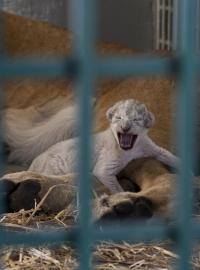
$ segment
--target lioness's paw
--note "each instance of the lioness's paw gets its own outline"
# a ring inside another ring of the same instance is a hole
[[[1,182],[1,187],[0,196],[3,203],[4,201],[4,211],[6,212],[10,212],[9,203],[9,195],[17,188],[17,184],[13,182],[10,180],[6,179],[2,179]]]
[[[3,194],[7,194],[7,195],[14,191],[17,187],[17,184],[12,181],[8,179],[2,179],[1,182],[1,195]]]
[[[34,208],[36,202],[38,203],[40,199],[39,198],[39,193],[41,189],[41,187],[40,183],[36,180],[28,179],[30,180],[21,181],[23,182],[19,183],[15,191],[12,192],[8,197],[8,205],[11,212],[16,212],[22,209],[28,210]]]
[[[153,215],[153,206],[152,202],[148,199],[144,197],[138,197],[140,198],[136,199],[134,203],[135,207],[135,216],[139,218],[151,218]]]
[[[12,180],[6,179],[2,179],[0,183],[1,185],[1,190],[0,195],[2,199],[5,203],[5,209],[4,207],[5,212],[16,212],[22,209],[28,210],[33,208],[35,206],[35,202],[39,202],[39,193],[41,189],[41,186],[38,180],[28,179],[24,181],[17,183],[13,182]]]
[[[109,196],[107,199],[107,204],[106,208],[102,208],[100,214],[97,219],[97,223],[103,224],[106,222],[115,222],[119,224],[121,224],[128,221],[140,220],[145,220],[151,218],[153,215],[153,206],[151,201],[144,197],[139,197],[134,200],[125,200],[117,202],[114,204],[112,204],[112,200],[109,201]],[[101,208],[99,204],[99,209]]]
[[[119,203],[116,205],[114,205],[113,210],[117,215],[118,217],[122,217],[122,218],[126,217],[130,215],[134,212],[135,208],[134,204],[130,201],[126,201],[128,202],[123,202]]]

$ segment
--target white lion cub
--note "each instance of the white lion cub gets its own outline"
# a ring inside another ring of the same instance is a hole
[[[148,111],[145,105],[132,99],[128,99],[117,103],[107,111],[107,117],[110,122],[110,127],[106,130],[95,135],[94,136],[94,142],[91,166],[91,172],[104,184],[109,188],[112,193],[123,191],[117,180],[116,175],[132,160],[138,158],[152,156],[168,165],[176,167],[180,160],[168,151],[156,145],[149,137],[147,133],[149,128],[154,124],[154,117],[152,113]],[[43,153],[35,159],[29,169],[31,171],[42,173],[48,175],[62,175],[75,172],[79,151],[77,138],[73,138],[56,144]]]

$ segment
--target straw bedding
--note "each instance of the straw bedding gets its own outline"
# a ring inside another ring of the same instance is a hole
[[[160,242],[156,241],[148,244],[142,243],[131,244],[127,243],[101,242],[96,245],[93,249],[92,261],[95,266],[94,268],[100,270],[111,270],[115,269],[119,270],[130,269],[147,269],[145,270],[156,269],[162,270],[175,269],[173,267],[178,260],[178,255],[174,252],[172,242],[170,241]],[[22,246],[18,247],[6,247],[1,249],[0,253],[2,266],[6,269],[18,270],[33,269],[43,270],[52,269],[57,269],[61,270],[74,269],[78,266],[77,254],[75,249],[66,243],[65,244],[50,246],[46,245],[38,247],[26,247]],[[23,231],[27,233],[31,231],[39,231],[47,229],[58,230],[63,228],[68,229],[73,226],[75,213],[73,211],[73,207],[71,206],[55,215],[36,214],[34,209],[27,211],[22,210],[17,213],[10,213],[3,216],[0,221],[1,225],[5,227],[5,229],[15,231]],[[200,269],[200,248],[196,247],[193,253],[191,263],[194,269]]]
[[[174,262],[177,257],[168,247],[168,243],[155,243],[148,245],[142,243],[134,244],[123,243],[119,244],[111,242],[101,242],[94,248],[93,255],[93,259],[96,264],[96,269],[169,269],[170,264]],[[9,247],[5,248],[1,251],[2,263],[7,269],[73,269],[77,266],[76,251],[66,244],[54,247],[43,246],[39,247],[21,247],[17,248]],[[6,214],[1,222],[3,226],[10,230],[22,230],[25,232],[39,230],[46,227],[69,228],[73,222],[73,214],[70,210],[66,210],[56,215],[49,216],[41,215],[30,218],[34,210],[30,211],[21,210],[19,213]]]

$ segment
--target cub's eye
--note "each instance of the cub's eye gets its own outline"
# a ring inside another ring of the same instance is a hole
[[[115,116],[116,120],[121,120],[122,119],[121,116],[116,116],[116,118]]]
[[[143,120],[143,118],[136,118],[131,121],[135,122],[138,122]]]

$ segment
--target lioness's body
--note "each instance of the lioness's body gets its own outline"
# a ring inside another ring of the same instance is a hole
[[[156,121],[155,126],[150,133],[151,138],[160,145],[170,150],[170,141],[175,109],[172,105],[173,97],[175,93],[175,85],[174,80],[167,78],[136,78],[134,77],[115,80],[105,80],[98,85],[97,98],[97,103],[95,107],[96,114],[95,129],[97,132],[105,130],[108,126],[108,122],[105,118],[105,114],[108,108],[117,101],[129,98],[133,98],[145,103],[148,107],[156,116]],[[6,34],[5,46],[8,53],[13,56],[27,56],[28,54],[41,55],[47,54],[50,55],[66,55],[71,47],[71,34],[64,30],[45,23],[41,23],[24,18],[16,16],[5,14],[5,36]],[[70,81],[57,79],[53,80],[30,80],[23,80],[11,81],[5,84],[6,96],[6,105],[11,108],[26,108],[33,105],[42,105],[50,101],[59,98],[67,105],[71,102],[73,93]],[[162,215],[167,212],[167,207],[169,197],[163,196],[163,194],[169,194],[173,189],[173,185],[170,177],[166,176],[167,171],[163,171],[159,178],[152,174],[152,166],[155,171],[160,168],[160,164],[157,160],[153,165],[148,158],[145,164],[145,171],[140,166],[136,171],[134,166],[135,161],[130,163],[126,176],[142,185],[142,192],[148,191],[152,198],[157,198],[158,206],[163,205]],[[102,54],[111,53],[134,54],[133,50],[126,49],[115,45],[104,45],[101,49]],[[123,193],[121,197],[114,195],[115,201],[119,202],[124,200],[128,194]],[[34,178],[31,172],[26,172],[26,179]],[[25,179],[18,174],[17,177],[19,182]],[[144,160],[138,160],[141,166],[144,164]],[[164,179],[166,179],[166,184],[163,184]],[[41,174],[40,179],[45,178]],[[132,174],[137,171],[136,175]],[[142,178],[142,182],[138,181]]]

